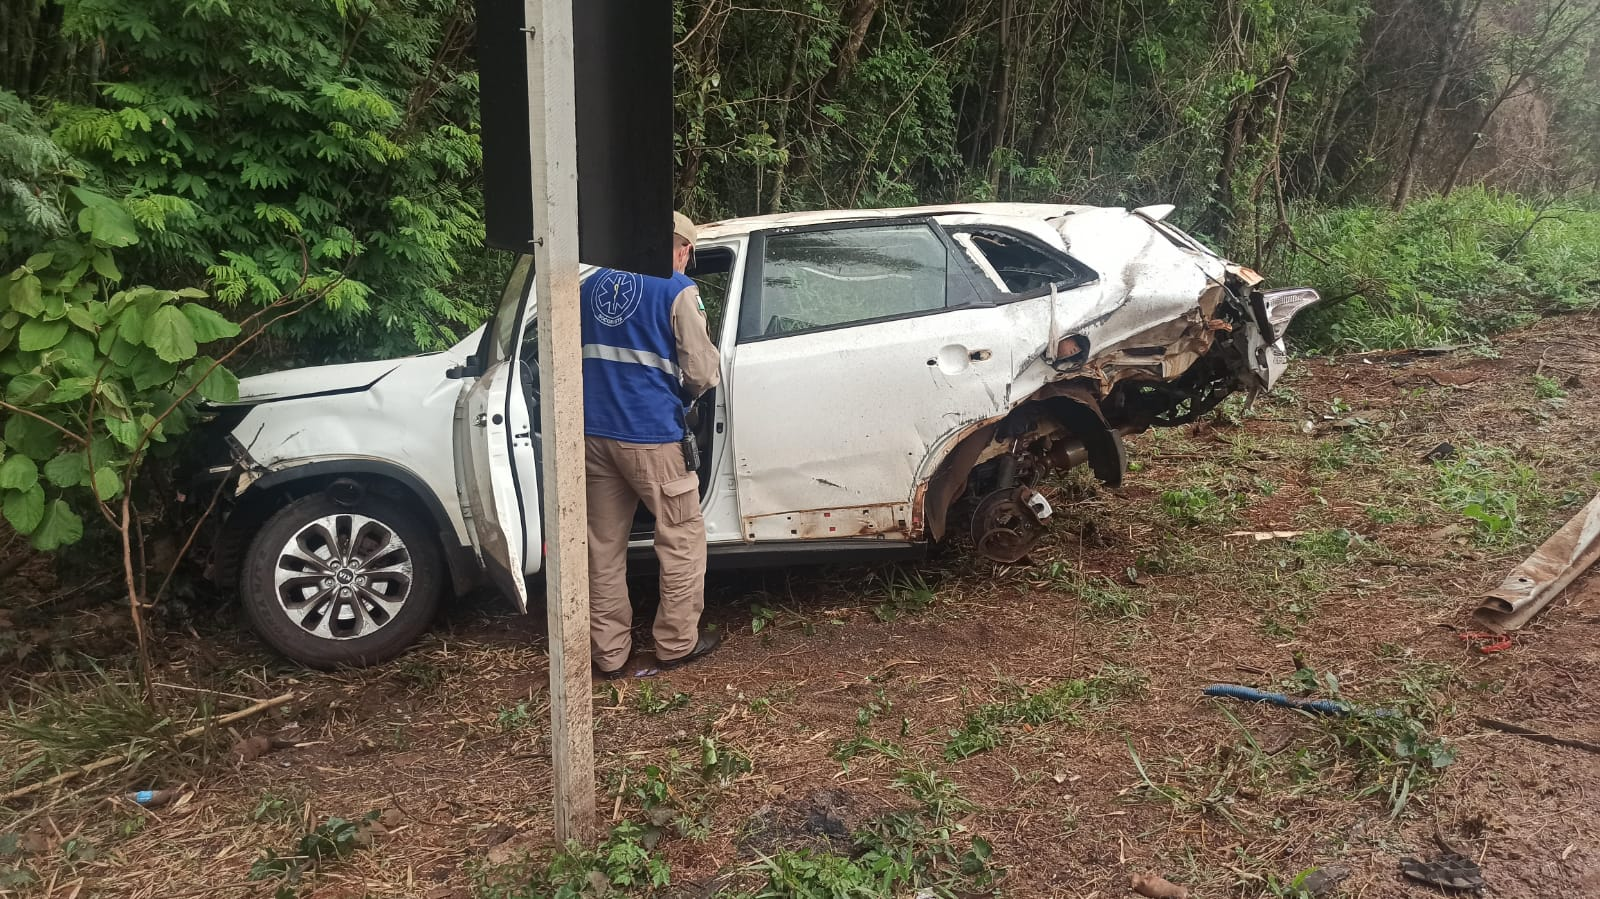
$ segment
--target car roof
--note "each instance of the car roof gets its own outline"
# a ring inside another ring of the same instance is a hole
[[[1041,221],[1098,209],[1094,206],[1035,203],[968,203],[910,207],[802,212],[729,219],[700,226],[697,239],[702,243],[730,237],[739,237],[758,230],[795,227],[853,221],[918,216],[960,214],[1031,218]]]

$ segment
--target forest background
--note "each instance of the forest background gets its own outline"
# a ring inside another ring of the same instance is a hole
[[[1303,351],[1456,344],[1600,299],[1600,0],[759,0],[685,0],[676,4],[677,201],[699,221],[784,210],[986,200],[1177,205],[1176,221],[1281,284],[1309,283],[1329,298],[1293,335]],[[484,248],[474,5],[463,0],[0,0],[0,416],[5,416],[0,483],[7,521],[42,550],[77,541],[85,509],[119,525],[115,505],[142,458],[174,443],[201,398],[230,399],[238,372],[433,350],[455,343],[485,318],[508,260]]]

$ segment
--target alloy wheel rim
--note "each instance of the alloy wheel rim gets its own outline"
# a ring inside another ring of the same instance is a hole
[[[274,570],[274,594],[282,613],[302,631],[322,639],[347,640],[368,636],[393,623],[413,589],[413,559],[409,548],[391,526],[377,519],[353,513],[337,513],[309,521],[287,540],[278,553]]]

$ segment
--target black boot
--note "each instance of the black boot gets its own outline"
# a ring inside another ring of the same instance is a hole
[[[720,646],[721,636],[714,632],[701,634],[696,644],[689,653],[684,656],[670,660],[659,660],[659,667],[663,670],[671,670],[680,667],[709,654]]]

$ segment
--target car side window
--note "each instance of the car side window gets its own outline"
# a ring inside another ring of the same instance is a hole
[[[917,222],[878,226],[802,231],[769,235],[765,238],[758,297],[748,297],[740,313],[739,340],[757,339],[940,310],[951,304],[953,276],[965,280],[965,274],[957,273],[947,245],[927,223]]]
[[[993,285],[1008,300],[1045,294],[1052,286],[1064,290],[1090,281],[1097,277],[1093,271],[1061,253],[1039,245],[1031,239],[1007,231],[978,228],[965,228],[951,231],[953,237],[971,256]]]

